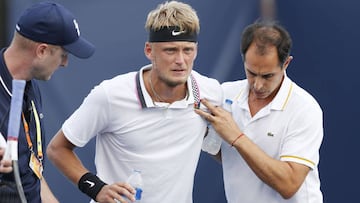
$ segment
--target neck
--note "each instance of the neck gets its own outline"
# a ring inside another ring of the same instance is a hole
[[[29,80],[31,79],[29,71],[30,71],[31,64],[32,59],[31,58],[27,58],[27,54],[21,54],[23,53],[20,49],[19,51],[10,46],[4,53],[4,62],[9,71],[14,80],[15,79]]]
[[[147,73],[148,77],[146,77],[148,82],[147,89],[151,96],[153,101],[158,102],[171,103],[184,99],[187,95],[187,88],[186,83],[175,86],[171,86],[167,85],[165,82],[159,82],[159,80],[154,80],[153,74],[151,69],[148,74]]]
[[[151,75],[150,73],[149,80],[150,88],[152,93],[155,97],[158,102],[164,102],[165,100],[161,98],[161,96],[156,93],[158,92],[156,92],[154,87],[152,83]]]

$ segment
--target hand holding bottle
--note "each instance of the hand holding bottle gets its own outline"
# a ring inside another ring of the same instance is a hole
[[[211,125],[209,127],[207,136],[204,139],[202,147],[202,150],[209,153],[210,154],[215,155],[219,152],[221,147],[222,139],[216,132]],[[231,113],[231,106],[233,102],[229,99],[226,99],[223,108],[227,111]]]

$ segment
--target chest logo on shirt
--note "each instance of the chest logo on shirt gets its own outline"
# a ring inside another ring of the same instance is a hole
[[[268,132],[267,135],[267,136],[272,137],[274,137],[274,134],[272,132]]]

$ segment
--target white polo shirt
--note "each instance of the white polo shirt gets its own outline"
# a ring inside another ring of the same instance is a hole
[[[248,96],[249,88],[247,80],[223,83],[224,99],[229,98],[233,100],[232,111],[233,116],[242,131],[257,145],[266,153],[273,158],[278,160],[294,162],[306,165],[311,169],[304,182],[296,194],[291,198],[287,200],[283,199],[280,194],[259,179],[235,149],[226,144],[222,144],[222,149],[223,173],[226,197],[229,203],[252,203],[256,202],[263,203],[322,203],[323,201],[318,171],[319,155],[319,150],[323,136],[323,116],[321,108],[312,96],[293,82],[286,76],[278,93],[272,102],[263,108],[253,117],[251,117],[248,105]]]
[[[189,76],[188,83],[188,98],[171,104],[161,104],[155,105],[145,88],[142,73],[145,69],[150,69],[149,65],[144,67],[139,72],[132,72],[118,76],[112,79],[103,81],[100,85],[96,86],[85,99],[80,107],[63,124],[62,129],[67,139],[75,145],[81,147],[85,145],[91,139],[96,136],[96,151],[95,162],[98,176],[105,182],[109,184],[120,181],[124,182],[134,169],[141,171],[144,184],[141,203],[173,202],[192,203],[193,180],[200,153],[207,122],[194,112],[194,94],[197,86],[201,98],[206,98],[216,105],[220,105],[222,101],[222,91],[219,82],[201,75],[192,70],[193,81]]]

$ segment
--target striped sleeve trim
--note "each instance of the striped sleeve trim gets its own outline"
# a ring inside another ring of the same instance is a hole
[[[282,161],[289,161],[298,163],[303,164],[313,169],[314,167],[315,169],[315,163],[312,161],[301,157],[288,155],[283,155],[285,156],[281,156],[280,159]]]

